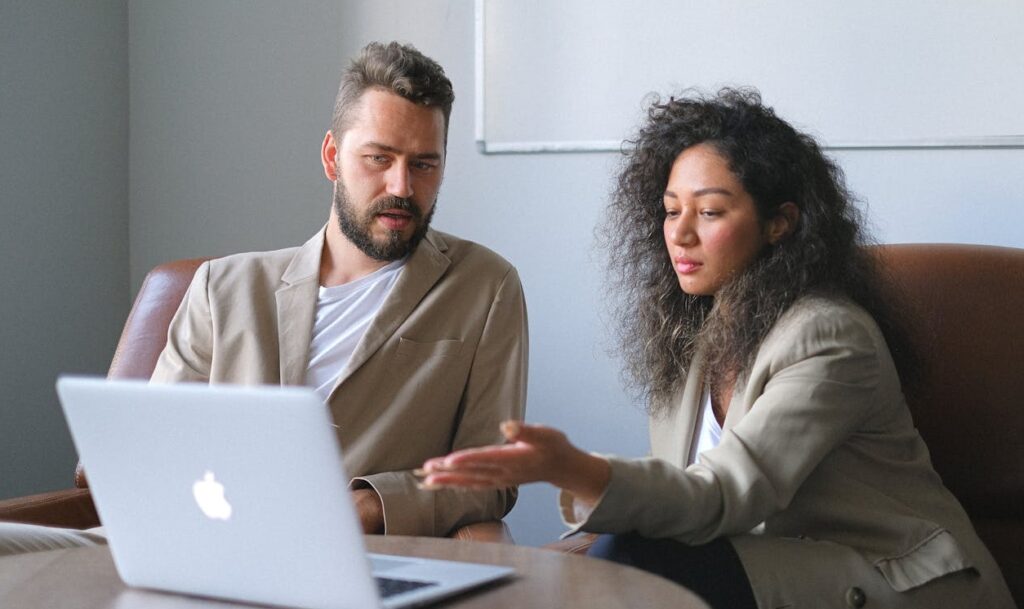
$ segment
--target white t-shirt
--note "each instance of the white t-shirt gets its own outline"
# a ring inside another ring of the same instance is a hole
[[[702,452],[717,446],[721,442],[722,429],[715,416],[713,411],[710,393],[706,387],[702,396],[702,406],[699,410],[694,440],[691,444],[691,449],[688,461],[688,465],[696,462]]]
[[[698,411],[694,438],[691,444],[687,465],[696,463],[699,455],[705,451],[718,446],[721,440],[722,429],[714,415],[709,389],[705,387],[701,400],[701,406]],[[563,490],[564,495],[572,500],[570,505],[562,504],[562,510],[563,518],[569,523],[579,523],[585,521],[597,505],[583,502]]]
[[[306,378],[306,385],[312,387],[326,402],[338,377],[396,282],[405,264],[405,258],[391,263],[368,275],[343,285],[319,288],[315,318],[312,334]]]

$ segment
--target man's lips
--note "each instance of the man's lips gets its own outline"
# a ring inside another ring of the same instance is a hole
[[[684,274],[692,273],[698,270],[704,264],[695,260],[683,257],[677,257],[673,259],[673,266],[677,273]]]
[[[412,221],[413,217],[409,212],[397,209],[389,209],[377,214],[378,219],[390,230],[403,230]]]

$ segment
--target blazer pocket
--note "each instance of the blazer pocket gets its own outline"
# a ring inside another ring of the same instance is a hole
[[[939,577],[966,569],[973,569],[973,565],[967,559],[953,535],[945,529],[940,528],[934,531],[922,541],[902,555],[875,560],[875,566],[895,591],[902,592],[918,587]]]
[[[444,359],[457,356],[462,348],[462,341],[457,339],[449,339],[436,341],[422,342],[400,337],[397,352],[399,358],[425,362],[432,359]]]

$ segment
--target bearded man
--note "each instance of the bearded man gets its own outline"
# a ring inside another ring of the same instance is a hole
[[[500,442],[499,422],[524,416],[528,347],[525,303],[518,274],[511,264],[485,247],[429,228],[445,167],[448,120],[455,94],[441,66],[408,45],[370,43],[343,74],[331,125],[321,146],[324,175],[335,184],[328,223],[302,246],[277,251],[237,254],[201,264],[169,328],[168,341],[152,376],[152,381],[300,385],[313,386],[331,409],[364,532],[439,537],[464,524],[502,518],[514,505],[517,490],[459,491],[423,489],[412,471],[429,458],[463,448]],[[96,543],[97,534],[0,523],[0,553]]]

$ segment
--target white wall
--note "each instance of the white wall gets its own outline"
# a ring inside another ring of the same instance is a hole
[[[0,1],[0,277],[3,287],[0,314],[0,498],[70,487],[76,458],[55,396],[54,381],[61,372],[105,373],[130,303],[128,285],[127,108],[128,78],[127,1],[115,0],[84,3],[68,0]]]
[[[329,205],[329,184],[322,178],[317,157],[320,140],[328,124],[337,78],[345,61],[368,41],[396,39],[412,43],[444,65],[455,86],[457,97],[451,123],[448,165],[435,226],[481,242],[509,258],[520,270],[528,302],[531,328],[531,359],[528,419],[566,428],[575,441],[592,450],[639,456],[647,453],[646,424],[636,404],[621,390],[617,363],[606,355],[606,329],[597,313],[603,302],[601,265],[592,233],[606,201],[618,158],[612,154],[482,156],[474,145],[474,52],[473,3],[468,0],[297,2],[285,11],[274,1],[173,2],[138,0],[131,7],[132,175],[131,269],[134,286],[150,266],[170,258],[287,246],[301,241],[325,220]],[[847,171],[851,187],[870,203],[870,216],[882,240],[972,242],[1024,247],[1024,237],[1018,227],[1024,220],[1024,150],[943,150],[935,151],[847,151],[836,155]],[[560,533],[552,489],[533,485],[522,490],[520,502],[508,519],[520,543],[542,544]],[[564,35],[576,45],[598,45],[601,36],[568,30]],[[665,83],[680,81],[666,68]]]

